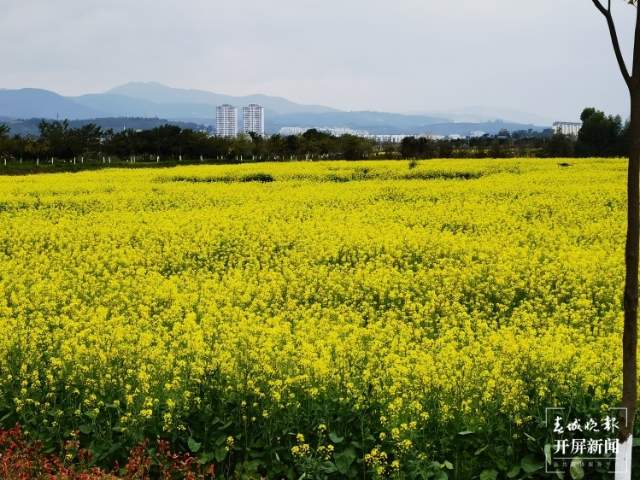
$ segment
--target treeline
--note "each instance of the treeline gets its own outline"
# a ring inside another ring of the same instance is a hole
[[[139,162],[150,161],[193,161],[197,160],[242,161],[279,161],[297,159],[322,159],[337,158],[360,159],[370,158],[374,151],[375,143],[363,138],[351,135],[336,137],[310,129],[301,136],[284,136],[276,135],[266,138],[255,135],[248,135],[231,138],[213,137],[206,133],[169,125],[142,131],[125,130],[117,133],[112,130],[103,131],[98,125],[90,124],[77,128],[71,128],[68,121],[42,121],[39,125],[40,136],[10,136],[7,126],[0,125],[0,157],[47,161],[54,159],[66,160],[75,159],[102,159],[106,157],[117,159],[134,159]]]
[[[608,116],[604,113],[593,108],[587,108],[581,113],[582,126],[577,137],[549,132],[509,132],[504,130],[495,136],[486,135],[481,137],[455,140],[434,140],[422,137],[409,137],[404,139],[400,146],[400,155],[404,158],[483,158],[534,157],[598,157],[627,156],[629,143],[628,122],[624,124],[619,116]]]
[[[581,117],[583,124],[577,137],[543,132],[528,131],[514,132],[502,131],[498,135],[459,139],[433,139],[425,137],[407,137],[400,144],[378,142],[349,134],[338,137],[312,129],[301,135],[291,136],[274,135],[266,138],[254,135],[231,138],[212,137],[206,133],[169,125],[141,131],[127,130],[120,132],[102,129],[93,123],[73,129],[67,121],[42,121],[39,125],[39,136],[10,136],[8,127],[0,124],[0,160],[9,161],[63,162],[112,162],[162,162],[216,161],[221,162],[309,160],[330,159],[405,158],[473,158],[607,156],[627,156],[629,142],[628,127],[619,116],[606,116],[603,112],[590,108],[584,110]]]

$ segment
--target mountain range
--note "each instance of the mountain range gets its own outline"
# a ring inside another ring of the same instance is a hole
[[[215,122],[215,106],[226,103],[240,107],[254,102],[264,106],[267,133],[276,133],[282,127],[350,128],[380,134],[418,134],[428,132],[436,134],[467,134],[477,130],[496,134],[500,129],[517,130],[528,129],[541,130],[542,126],[494,118],[486,118],[482,121],[458,122],[444,115],[390,113],[369,111],[344,111],[325,106],[299,104],[282,97],[264,95],[232,96],[200,90],[172,88],[155,82],[132,82],[101,93],[72,96],[63,96],[49,90],[29,88],[19,89],[0,89],[0,118],[4,118],[16,134],[16,119],[51,119],[96,120],[99,125],[105,122],[99,119],[132,118],[144,118],[175,123],[183,122],[208,126]]]

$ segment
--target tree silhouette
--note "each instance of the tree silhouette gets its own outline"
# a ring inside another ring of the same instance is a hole
[[[609,31],[615,56],[621,73],[630,95],[630,122],[629,127],[630,143],[627,182],[627,229],[625,251],[625,267],[626,271],[624,293],[623,372],[622,406],[626,411],[626,418],[620,432],[620,439],[624,442],[616,462],[616,472],[622,466],[629,474],[622,476],[616,473],[616,478],[630,478],[633,429],[636,414],[637,392],[637,321],[638,299],[638,274],[640,230],[640,20],[640,10],[637,5],[637,0],[631,0],[627,2],[635,7],[636,22],[634,40],[634,48],[631,74],[628,69],[622,53],[611,9],[611,0],[607,0],[606,6],[599,0],[592,0],[593,4],[605,18]]]

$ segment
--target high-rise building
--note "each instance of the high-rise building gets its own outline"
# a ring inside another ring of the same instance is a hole
[[[264,109],[261,105],[251,104],[242,108],[243,116],[243,133],[248,134],[252,132],[263,137],[265,131],[264,124]]]
[[[237,134],[237,110],[233,105],[225,104],[216,107],[216,135],[223,137],[235,137]]]

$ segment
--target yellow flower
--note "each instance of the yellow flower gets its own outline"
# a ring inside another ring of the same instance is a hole
[[[96,437],[119,427],[130,438],[159,435],[184,438],[206,411],[224,404],[225,437],[251,439],[252,434],[277,431],[297,432],[292,453],[299,460],[332,455],[327,435],[336,422],[373,411],[377,417],[363,419],[377,431],[379,443],[364,455],[369,474],[402,476],[406,458],[430,441],[429,458],[448,458],[429,437],[431,431],[455,435],[451,425],[479,423],[521,435],[547,407],[572,403],[602,405],[601,417],[620,401],[622,360],[618,346],[623,324],[619,300],[624,274],[625,160],[616,159],[572,159],[572,168],[559,170],[554,159],[453,159],[424,162],[410,171],[399,161],[274,163],[184,166],[168,169],[110,169],[77,173],[0,177],[0,323],[0,402],[11,416],[27,420],[37,438],[53,442],[56,436],[91,422]],[[246,180],[266,172],[276,180],[268,184]],[[344,447],[362,433],[344,432]]]

